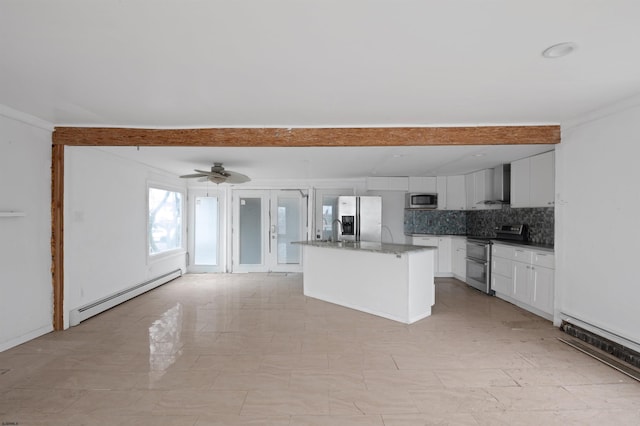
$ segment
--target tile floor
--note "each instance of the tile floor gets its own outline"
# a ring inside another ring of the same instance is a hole
[[[564,335],[549,322],[495,298],[487,297],[452,279],[438,279],[436,303],[432,316],[409,326],[302,296],[301,274],[188,275],[62,332],[52,333],[0,354],[0,421],[4,424],[35,425],[420,425],[569,425],[640,425],[640,384],[556,340]]]

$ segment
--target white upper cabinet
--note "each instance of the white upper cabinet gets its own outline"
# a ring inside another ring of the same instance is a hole
[[[438,196],[438,210],[466,210],[466,204],[465,175],[457,176],[420,177],[408,177],[408,192],[413,193],[436,193]]]
[[[407,191],[409,186],[409,179],[406,177],[366,177],[366,184],[367,190],[392,191]]]
[[[549,207],[554,205],[555,184],[555,156],[553,151],[532,157],[531,158],[531,167],[530,171],[531,175],[530,190],[530,203],[531,207]]]
[[[450,210],[466,210],[465,179],[465,175],[459,175],[457,176],[446,176],[446,188],[445,209]]]
[[[466,208],[469,210],[479,210],[493,208],[492,206],[478,203],[487,200],[491,200],[494,198],[493,191],[493,185],[494,169],[486,169],[465,175],[466,203]]]
[[[408,191],[412,193],[416,192],[419,193],[437,193],[437,177],[408,177]]]
[[[511,198],[510,203],[512,208],[527,207],[529,206],[529,197],[530,191],[529,187],[530,177],[530,161],[528,157],[524,159],[518,160],[511,163]]]
[[[444,176],[438,176],[436,180],[437,191],[438,197],[438,210],[448,210],[447,203],[447,178]]]
[[[524,207],[552,207],[554,203],[555,185],[554,187],[555,175],[555,156],[553,151],[520,160],[515,161],[511,163],[511,207],[517,208]]]

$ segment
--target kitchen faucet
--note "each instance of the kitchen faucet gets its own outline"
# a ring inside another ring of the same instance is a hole
[[[334,234],[335,234],[335,238],[334,241],[338,242],[339,240],[339,235],[341,235],[337,232],[337,228],[333,226],[336,221],[339,225],[339,228],[343,229],[343,225],[342,222],[338,219],[337,218],[332,221],[332,239]]]

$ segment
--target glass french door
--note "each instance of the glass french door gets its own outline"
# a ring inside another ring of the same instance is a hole
[[[232,272],[301,272],[301,247],[290,243],[306,239],[306,204],[300,190],[235,190],[233,197],[233,245]]]
[[[189,190],[189,209],[190,213],[188,235],[189,246],[188,271],[196,273],[211,272],[224,272],[223,240],[223,211],[224,197],[216,192],[197,190]]]

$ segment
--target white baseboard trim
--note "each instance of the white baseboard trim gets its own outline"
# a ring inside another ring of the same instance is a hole
[[[87,319],[129,300],[137,296],[153,289],[181,276],[183,270],[177,269],[170,272],[144,282],[133,286],[116,293],[74,309],[69,312],[69,322],[70,326],[75,326]]]

